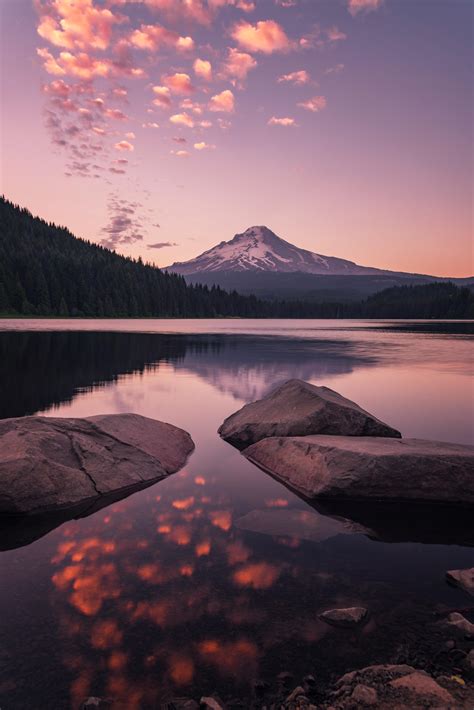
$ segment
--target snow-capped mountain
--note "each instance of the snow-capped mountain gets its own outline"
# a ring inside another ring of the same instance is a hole
[[[255,226],[236,236],[230,241],[221,243],[191,260],[184,262],[176,262],[169,267],[165,267],[167,271],[185,275],[214,272],[302,272],[323,275],[364,275],[389,273],[379,269],[360,266],[350,261],[334,257],[324,256],[295,246],[279,237],[265,226]]]

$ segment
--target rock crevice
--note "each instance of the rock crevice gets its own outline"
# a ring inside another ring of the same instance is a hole
[[[42,514],[67,509],[101,497],[129,492],[159,480],[181,468],[195,447],[188,433],[174,426],[134,414],[100,415],[82,419],[65,419],[49,417],[27,417],[0,421],[0,447],[2,454],[0,465],[0,514],[22,515],[27,514]]]

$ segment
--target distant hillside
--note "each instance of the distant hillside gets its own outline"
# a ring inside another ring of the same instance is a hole
[[[447,283],[436,283],[414,286],[407,286],[390,288],[373,295],[360,305],[355,304],[351,307],[355,311],[361,307],[361,317],[389,319],[394,318],[421,319],[474,319],[474,289],[466,287],[459,287],[449,282]]]
[[[233,291],[229,293],[216,286],[187,285],[182,275],[165,273],[153,266],[118,255],[111,251],[73,236],[69,231],[34,217],[27,211],[2,198],[0,202],[0,315],[83,317],[165,317],[346,318],[474,318],[474,294],[469,288],[460,288],[450,282],[411,286],[396,286],[355,302],[344,302],[334,290],[334,299],[282,300],[261,300],[253,296],[245,296]],[[298,281],[302,274],[291,274]]]
[[[109,250],[74,236],[66,229],[33,217],[29,211],[0,198],[0,313],[38,316],[89,317],[172,317],[259,316],[272,315],[277,309],[260,303],[255,298],[226,293],[220,289],[203,286],[188,286],[182,276],[166,273],[141,261],[123,257]]]
[[[443,279],[427,276],[406,276],[393,273],[374,275],[323,275],[307,273],[299,273],[240,271],[219,271],[184,274],[186,282],[192,284],[199,283],[210,286],[215,285],[230,291],[234,290],[243,295],[254,295],[259,299],[282,300],[293,300],[317,302],[338,302],[345,303],[363,300],[375,293],[395,286],[418,285],[437,282],[452,282],[459,286],[474,287],[474,277],[454,279]]]

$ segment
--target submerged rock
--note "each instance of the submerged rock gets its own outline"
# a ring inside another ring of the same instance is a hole
[[[355,686],[350,698],[360,706],[367,706],[376,705],[378,702],[378,698],[377,691],[374,689],[362,684],[359,684]]]
[[[451,504],[474,504],[474,447],[448,443],[411,439],[334,436],[305,436],[301,437],[277,437],[265,439],[245,449],[243,453],[248,459],[307,498],[348,499],[353,500],[418,501]]]
[[[327,387],[318,387],[301,380],[294,379],[287,382],[262,399],[246,405],[241,409],[227,418],[219,429],[219,436],[238,448],[242,449],[265,438],[277,436],[304,436],[314,434],[322,434],[348,436],[401,437],[399,432],[376,418],[353,402]]]
[[[470,639],[474,639],[474,624],[464,617],[461,613],[457,612],[451,612],[447,618],[447,624],[452,628],[456,629],[460,632],[466,637]]]
[[[474,528],[472,522],[472,507],[459,505],[405,501],[403,507],[403,516],[400,516],[399,507],[391,502],[368,500],[364,501],[352,500],[347,498],[331,499],[314,499],[308,502],[321,515],[335,519],[344,531],[355,533],[361,533],[373,540],[387,542],[421,542],[425,544],[451,544],[467,546],[474,546]]]
[[[342,627],[354,627],[362,623],[367,618],[368,612],[366,608],[362,607],[350,607],[348,608],[340,608],[327,610],[319,614],[319,618],[329,624]]]
[[[472,596],[474,596],[474,567],[469,569],[457,570],[451,570],[446,572],[446,578],[449,583],[462,589],[467,592]]]
[[[221,700],[217,698],[209,696],[210,697],[202,697],[200,701],[200,706],[201,710],[225,710],[225,706]]]
[[[29,514],[41,514],[73,508],[119,492],[125,494],[159,480],[181,468],[194,447],[191,437],[184,431],[174,426],[134,414],[120,414],[97,416],[83,419],[73,418],[27,417],[0,421],[0,447],[2,454],[0,465],[0,514],[24,515]]]
[[[472,708],[474,696],[472,686],[464,682],[460,684],[453,678],[439,676],[435,679],[425,671],[408,665],[373,665],[347,673],[337,681],[335,690],[328,695],[327,701],[321,707],[342,710],[354,710],[371,706],[388,710],[406,710],[413,708]]]
[[[338,520],[321,516],[310,510],[252,510],[251,511],[235,521],[235,526],[240,529],[275,537],[279,537],[320,542],[342,534],[352,534],[360,531]]]
[[[403,676],[390,682],[391,687],[398,690],[403,690],[412,702],[427,701],[437,701],[450,704],[454,702],[453,696],[425,672],[421,671],[413,671],[415,672]]]

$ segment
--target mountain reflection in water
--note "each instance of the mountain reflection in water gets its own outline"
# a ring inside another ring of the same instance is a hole
[[[171,422],[191,432],[197,448],[183,471],[83,518],[1,523],[0,557],[0,706],[7,708],[77,708],[88,695],[113,698],[119,710],[148,710],[176,696],[198,697],[212,692],[249,701],[257,678],[273,681],[280,671],[291,671],[298,681],[307,673],[315,674],[321,687],[345,671],[373,663],[410,661],[415,651],[420,663],[432,664],[445,640],[434,623],[434,612],[468,605],[468,596],[444,583],[446,569],[473,567],[472,538],[466,520],[449,518],[443,511],[322,506],[313,507],[258,469],[216,435],[217,426],[233,411],[285,379],[298,376],[336,389],[409,435],[468,442],[470,399],[467,373],[473,364],[463,352],[467,341],[443,336],[383,333],[349,333],[346,329],[304,339],[286,332],[285,336],[69,332],[0,332],[1,417],[20,416],[41,411],[64,417],[130,411]],[[362,628],[350,631],[325,625],[317,616],[325,608],[351,605],[368,606],[371,620]]]
[[[354,354],[350,345],[334,341],[309,342],[287,339],[276,350],[273,338],[248,336],[238,338],[231,336],[179,336],[142,333],[85,332],[0,332],[0,353],[2,388],[2,397],[0,401],[0,418],[20,416],[46,410],[63,402],[70,402],[76,394],[117,381],[120,376],[155,370],[162,363],[171,363],[173,367],[195,373],[224,392],[231,392],[236,398],[248,401],[260,397],[269,389],[292,377],[304,379],[321,378],[327,375],[347,374],[357,367],[375,364],[377,358]]]

